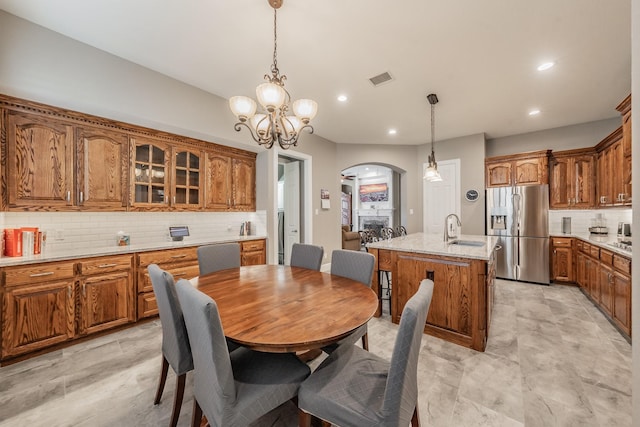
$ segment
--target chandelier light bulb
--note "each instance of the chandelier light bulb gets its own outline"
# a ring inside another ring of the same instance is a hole
[[[229,103],[231,109],[235,116],[242,122],[252,118],[255,114],[257,106],[255,101],[249,97],[243,96],[235,96],[230,98]]]
[[[284,104],[286,97],[286,92],[282,86],[274,83],[261,83],[256,89],[256,94],[259,102],[269,113],[273,112]]]
[[[317,113],[317,104],[315,101],[308,99],[299,99],[294,102],[292,106],[294,114],[305,124],[314,118]]]
[[[255,114],[251,120],[251,125],[256,131],[260,137],[264,137],[268,134],[270,121],[268,120],[267,115],[263,114]]]

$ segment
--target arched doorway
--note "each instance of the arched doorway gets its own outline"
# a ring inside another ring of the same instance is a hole
[[[344,169],[341,173],[342,192],[341,199],[341,217],[342,225],[349,224],[354,232],[366,229],[378,230],[384,227],[395,227],[402,224],[400,176],[405,172],[390,165],[380,164],[361,164]]]

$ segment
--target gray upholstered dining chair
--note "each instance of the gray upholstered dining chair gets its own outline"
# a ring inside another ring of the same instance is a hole
[[[192,355],[187,332],[180,304],[175,289],[173,275],[161,269],[155,264],[150,264],[148,270],[158,307],[162,330],[162,364],[160,380],[154,401],[156,405],[160,402],[167,376],[169,365],[177,375],[173,409],[170,422],[170,427],[175,427],[178,421],[184,393],[186,374],[193,369]]]
[[[382,358],[353,345],[341,346],[328,357],[300,387],[298,399],[299,413],[299,426],[310,427],[311,415],[331,423],[342,426],[377,426],[392,427],[407,426],[410,422],[413,427],[419,426],[418,405],[417,365],[422,336],[433,293],[433,280],[423,279],[417,292],[409,300],[404,307],[390,363]]]
[[[370,287],[374,269],[375,258],[371,253],[345,250],[335,250],[332,252],[331,269],[331,274],[348,278],[360,282],[364,285]],[[364,324],[348,336],[344,338],[336,344],[322,348],[325,352],[329,353],[335,350],[339,345],[355,343],[360,337],[362,340],[362,345],[365,350],[368,350],[368,343],[367,324]]]
[[[181,279],[176,284],[177,293],[183,308],[186,327],[189,334],[194,363],[194,407],[192,421],[192,427],[200,426],[203,412],[211,426],[222,426],[227,427],[244,426],[296,396],[300,383],[310,374],[310,369],[293,354],[287,353],[269,353],[253,351],[242,347],[230,353],[227,352],[226,343],[217,305],[213,299],[193,287],[188,281]]]
[[[221,244],[215,244],[198,247],[197,252],[199,268],[199,274],[203,275],[226,269],[240,267],[241,263],[240,246],[238,243],[225,243]]]
[[[320,271],[322,261],[324,254],[324,250],[322,246],[307,244],[293,243],[291,250],[291,255],[290,266],[295,267],[300,267]]]

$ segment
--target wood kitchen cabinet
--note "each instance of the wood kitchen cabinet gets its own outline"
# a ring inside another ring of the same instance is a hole
[[[566,209],[571,208],[586,209],[595,207],[595,177],[596,155],[594,149],[580,149],[552,153],[550,160],[549,204],[551,209]]]
[[[622,114],[622,151],[623,155],[622,174],[622,188],[623,192],[626,196],[624,204],[630,206],[632,202],[631,198],[632,194],[632,150],[631,107],[631,93],[615,108]]]
[[[141,138],[131,138],[131,155],[133,166],[131,173],[131,185],[130,204],[132,208],[152,209],[168,207],[169,197],[169,179],[170,175],[169,162],[169,149],[168,145],[160,142]]]
[[[75,335],[75,262],[57,262],[4,268],[3,273],[4,287],[2,305],[2,335],[1,356],[2,360],[49,347],[73,339]]]
[[[627,257],[585,242],[580,241],[577,245],[577,281],[580,288],[618,328],[626,336],[631,337],[631,259]]]
[[[266,242],[263,238],[262,240],[257,240],[245,241],[241,242],[241,266],[255,265],[266,264]]]
[[[76,166],[77,194],[75,194],[77,205],[84,209],[93,210],[122,211],[127,209],[129,157],[128,138],[126,134],[97,128],[85,127],[77,127],[76,132]]]
[[[492,157],[485,159],[485,182],[487,187],[515,186],[516,185],[531,185],[548,184],[548,157],[551,150],[543,150],[541,151],[531,152],[512,155]]]
[[[73,128],[71,124],[41,115],[18,111],[6,110],[6,134],[7,138],[6,161],[7,209],[12,210],[27,210],[31,209],[54,210],[67,210],[73,206],[75,194],[74,169],[74,149]]]
[[[453,258],[392,251],[393,265],[392,272],[395,282],[403,285],[395,287],[392,296],[393,311],[392,321],[398,323],[405,304],[417,290],[422,279],[431,278],[434,282],[433,298],[426,321],[425,332],[480,351],[484,351],[488,321],[487,300],[487,277],[489,273],[486,261]]]
[[[109,329],[135,321],[135,308],[133,270],[133,255],[103,257],[81,260],[78,265],[80,277],[78,290],[80,298],[78,329],[79,335],[85,335]]]
[[[561,237],[552,237],[551,241],[552,245],[552,255],[551,259],[552,263],[552,273],[554,282],[560,282],[571,283],[575,282],[575,268],[573,258],[574,251],[573,248],[573,243],[574,239]]]
[[[172,159],[172,200],[171,204],[172,208],[179,208],[193,210],[199,210],[203,205],[203,196],[202,185],[204,176],[203,171],[204,162],[202,162],[203,156],[203,152],[199,150],[195,150],[184,147],[174,147]]]
[[[624,182],[624,174],[623,170],[625,161],[623,153],[622,134],[622,126],[613,132],[596,146],[597,153],[597,172],[598,176],[597,187],[597,202],[599,207],[616,206],[621,206],[630,203],[629,199],[630,195],[626,193]]]
[[[156,251],[144,252],[137,255],[137,319],[154,316],[158,314],[157,303],[153,292],[153,288],[147,268],[151,264],[156,264],[162,269],[172,274],[175,281],[182,279],[191,279],[199,275],[199,269],[197,255],[197,247],[186,247],[188,248],[169,249]]]
[[[255,183],[256,169],[255,158],[238,158],[215,152],[207,153],[207,166],[206,199],[205,206],[206,210],[223,211],[255,211]]]

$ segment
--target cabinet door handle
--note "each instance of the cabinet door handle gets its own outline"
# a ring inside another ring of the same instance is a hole
[[[69,191],[67,191],[66,198],[66,202],[70,202],[71,198],[71,192]]]
[[[173,204],[175,207],[176,203],[176,196],[173,196]]]
[[[68,298],[70,299],[72,295],[72,287],[70,284],[67,288],[68,292]]]
[[[52,275],[55,273],[53,272],[44,272],[40,273],[36,273],[30,274],[30,277],[39,277]]]
[[[83,283],[82,288],[82,296],[85,297],[86,295],[86,283]]]
[[[172,274],[174,275],[172,276],[177,277],[185,276],[186,274],[186,272],[181,272],[177,273]]]
[[[183,254],[184,255],[174,255],[170,257],[172,258],[183,258],[187,256]]]
[[[79,193],[79,200],[80,204],[83,204],[84,202],[83,192],[81,190]]]
[[[109,264],[101,264],[97,267],[102,268],[107,268],[114,267],[118,265],[117,263],[113,263]]]

